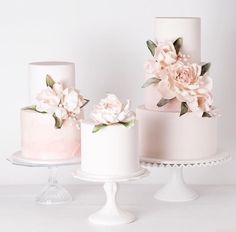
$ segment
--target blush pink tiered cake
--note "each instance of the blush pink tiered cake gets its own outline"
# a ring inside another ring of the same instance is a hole
[[[30,100],[32,106],[21,109],[21,133],[22,155],[27,158],[38,160],[57,160],[74,158],[80,156],[80,121],[83,117],[83,110],[81,109],[88,101],[82,97],[77,90],[74,89],[75,83],[75,69],[73,63],[63,62],[39,62],[29,64]]]
[[[201,49],[200,42],[201,38],[200,33],[200,18],[155,18],[155,42],[150,40],[146,43],[153,57],[145,63],[146,80],[143,86],[145,89],[145,105],[137,108],[137,118],[139,122],[139,151],[142,158],[149,158],[169,160],[194,160],[207,158],[216,154],[217,150],[217,120],[216,113],[212,104],[212,80],[209,76],[210,63],[200,64],[200,53]]]

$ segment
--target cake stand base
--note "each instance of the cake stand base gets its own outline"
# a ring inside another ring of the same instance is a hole
[[[40,194],[36,197],[36,202],[40,204],[48,205],[63,204],[68,203],[72,201],[72,197],[70,194],[63,186],[59,185],[57,179],[56,174],[57,168],[55,167],[49,167],[49,171],[50,171],[48,180],[48,184],[44,187]]]
[[[85,173],[80,170],[75,173],[74,177],[85,181],[100,182],[104,183],[103,187],[106,195],[106,202],[104,206],[98,211],[90,216],[88,218],[91,223],[103,225],[116,225],[127,224],[132,222],[136,220],[136,217],[132,214],[120,208],[117,201],[118,186],[117,182],[122,182],[136,180],[140,179],[148,175],[149,173],[147,170],[142,168],[136,173],[130,176],[121,177],[97,176],[91,175],[87,173]]]
[[[183,168],[204,167],[209,167],[222,164],[230,159],[230,155],[226,152],[220,150],[216,155],[211,157],[207,159],[195,160],[186,160],[182,161],[166,160],[150,158],[142,158],[141,163],[145,166],[170,168],[171,174],[169,178],[167,183],[160,189],[157,192],[154,196],[157,200],[172,202],[181,202],[195,200],[199,195],[187,185],[184,180],[183,173]]]
[[[171,175],[168,182],[158,191],[157,192],[154,196],[157,200],[173,202],[179,202],[190,201],[196,199],[199,195],[195,192],[185,184],[183,177],[183,168],[172,168],[171,171]]]
[[[132,222],[136,219],[134,215],[128,212],[123,210],[118,206],[116,197],[117,195],[118,186],[117,183],[111,182],[110,183],[106,183],[104,184],[104,188],[106,195],[106,202],[102,209],[93,214],[89,217],[89,221],[95,224],[108,225],[112,225],[127,224]]]
[[[74,158],[66,160],[38,160],[30,159],[25,157],[21,154],[21,150],[11,155],[8,159],[12,164],[27,167],[44,167],[49,169],[49,172],[48,181],[46,185],[41,192],[36,198],[36,202],[40,204],[49,205],[61,204],[68,203],[72,201],[72,197],[68,191],[62,186],[58,183],[57,176],[57,171],[58,167],[63,166],[74,165],[78,165],[80,162],[79,158]]]

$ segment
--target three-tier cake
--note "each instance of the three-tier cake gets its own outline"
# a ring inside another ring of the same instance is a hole
[[[212,91],[212,80],[209,76],[210,63],[201,63],[201,26],[200,18],[155,18],[155,41],[151,40],[147,41],[147,47],[151,53],[151,57],[145,64],[145,68],[146,76],[143,87],[145,91],[144,105],[137,108],[137,118],[139,122],[139,152],[143,160],[144,159],[185,160],[193,160],[207,158],[215,155],[217,151],[217,118],[215,110],[213,106]]]

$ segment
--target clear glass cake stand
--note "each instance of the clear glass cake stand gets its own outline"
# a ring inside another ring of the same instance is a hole
[[[11,155],[7,160],[11,162],[14,165],[22,166],[27,167],[43,167],[48,168],[49,171],[48,180],[47,184],[45,185],[41,191],[36,197],[36,202],[40,204],[49,205],[61,204],[68,203],[72,201],[72,197],[70,193],[61,185],[59,183],[57,177],[57,171],[59,167],[63,166],[74,165],[78,165],[80,162],[79,158],[76,158],[65,160],[43,161],[30,159],[25,158],[22,156],[20,151],[18,151]]]

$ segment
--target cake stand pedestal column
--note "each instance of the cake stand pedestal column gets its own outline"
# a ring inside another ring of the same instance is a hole
[[[57,177],[57,173],[58,167],[63,166],[74,165],[78,165],[80,162],[79,158],[70,159],[66,160],[52,160],[48,161],[44,160],[35,160],[26,158],[22,156],[20,151],[15,153],[9,158],[8,159],[12,164],[27,167],[44,167],[48,168],[49,172],[48,181],[46,185],[43,188],[41,192],[36,198],[36,202],[40,204],[48,205],[52,205],[68,203],[72,201],[72,197],[70,193],[62,186],[58,183]]]
[[[141,164],[147,167],[159,167],[170,168],[171,174],[166,184],[158,190],[154,196],[158,200],[172,202],[181,202],[195,200],[199,195],[187,185],[184,180],[183,173],[183,168],[198,167],[209,167],[222,164],[226,161],[230,159],[230,155],[226,152],[220,152],[216,155],[208,159],[200,160],[194,160],[176,161],[172,161],[157,159],[142,158]]]
[[[57,166],[48,166],[49,172],[48,182],[47,185],[43,188],[41,192],[36,198],[36,202],[40,204],[44,204],[48,205],[55,204],[60,204],[67,203],[72,201],[72,197],[68,191],[62,186],[58,183],[57,176]]]
[[[145,169],[141,169],[139,172],[131,176],[123,177],[110,177],[90,175],[79,170],[74,174],[74,177],[80,179],[80,180],[96,182],[102,182],[104,183],[103,187],[106,195],[106,202],[104,206],[99,210],[88,218],[91,223],[103,225],[114,225],[127,224],[132,222],[136,220],[136,217],[132,214],[120,208],[117,201],[118,185],[119,182],[123,182],[137,180],[142,178],[148,175],[150,173]]]
[[[174,201],[178,202],[185,201],[190,201],[196,199],[199,195],[193,190],[185,184],[185,182],[183,178],[183,167],[178,167],[180,168],[171,168],[171,174],[167,183],[158,191],[157,192],[154,197],[159,200],[166,201]]]

